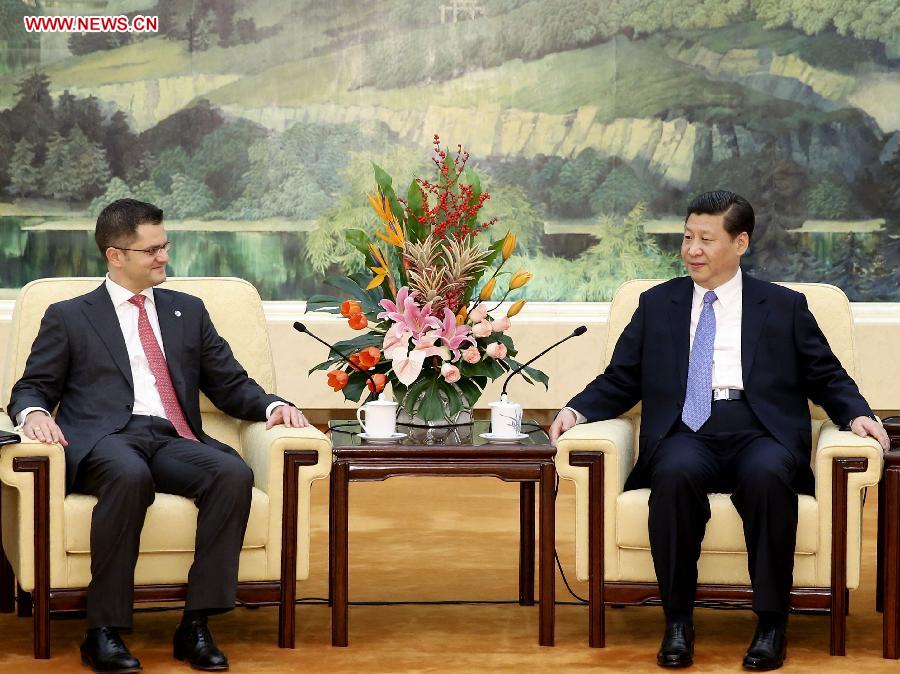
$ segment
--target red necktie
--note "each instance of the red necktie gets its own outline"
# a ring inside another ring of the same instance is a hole
[[[156,384],[166,416],[181,437],[197,441],[196,437],[188,425],[181,406],[176,396],[166,360],[152,330],[144,303],[147,297],[143,295],[136,295],[127,300],[139,308],[138,327],[139,337],[150,368],[156,380]]]

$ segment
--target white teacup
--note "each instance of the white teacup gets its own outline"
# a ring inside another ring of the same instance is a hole
[[[356,411],[357,418],[364,433],[373,438],[388,438],[393,437],[396,431],[396,420],[398,408],[397,401],[378,400],[370,401]]]
[[[491,409],[491,432],[494,436],[499,438],[506,437],[516,437],[521,433],[522,407],[520,404],[507,401],[505,394],[500,401],[491,402],[489,406]]]

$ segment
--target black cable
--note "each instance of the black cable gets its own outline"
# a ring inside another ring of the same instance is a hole
[[[557,566],[566,588],[571,595],[581,604],[588,604],[589,602],[575,593],[568,581],[562,566],[556,547],[554,546],[554,554]],[[560,479],[558,474],[556,474],[554,490],[554,504],[555,504],[560,483]]]

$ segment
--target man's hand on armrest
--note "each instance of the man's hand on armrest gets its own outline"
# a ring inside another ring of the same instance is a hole
[[[850,430],[860,437],[871,437],[878,441],[884,451],[890,451],[890,440],[888,435],[882,424],[876,420],[866,416],[859,416],[852,420],[850,424]]]
[[[270,414],[266,423],[266,428],[270,429],[277,425],[282,424],[286,427],[304,428],[310,426],[309,422],[300,410],[293,406],[282,403],[273,409]]]
[[[29,413],[24,420],[22,427],[22,432],[29,438],[47,444],[59,444],[66,448],[68,443],[62,431],[51,416],[46,411],[40,410],[36,410]]]
[[[551,426],[549,435],[551,443],[556,446],[558,438],[564,433],[576,425],[578,421],[575,410],[567,407],[560,410]]]

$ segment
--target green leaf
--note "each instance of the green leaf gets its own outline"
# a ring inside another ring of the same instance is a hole
[[[320,311],[337,314],[340,314],[340,308],[341,300],[335,297],[326,295],[314,295],[306,301],[306,306],[305,313],[313,311]]]
[[[528,366],[521,371],[544,385],[546,389],[549,389],[549,377],[543,372],[532,367]],[[513,368],[519,367],[519,363],[510,357],[506,359],[507,364]]]
[[[423,215],[424,200],[421,188],[415,178],[410,184],[407,195],[407,201],[410,212],[419,216]]]
[[[348,229],[343,232],[345,237],[348,242],[368,259],[370,252],[369,246],[371,242],[370,238],[364,231],[357,229]]]
[[[371,332],[367,332],[358,335],[350,339],[339,341],[334,344],[335,347],[348,355],[359,351],[369,346],[376,346],[380,348],[383,343],[384,338],[382,334]]]
[[[428,227],[419,223],[416,217],[420,217],[424,215],[424,202],[422,190],[416,180],[412,180],[407,195],[407,201],[409,209],[409,216],[406,220],[406,236],[412,242],[417,243],[427,237],[428,233]]]
[[[392,181],[391,176],[378,165],[373,163],[375,179],[380,191],[387,197],[389,193],[393,194]]]
[[[360,282],[356,280],[359,276],[355,275],[352,277],[342,277],[334,276],[327,279],[327,284],[344,292],[350,297],[359,301],[364,312],[365,313],[379,312],[381,310],[378,304],[377,296],[372,294],[375,291],[366,291],[365,288],[360,286]]]
[[[431,383],[429,379],[422,377],[420,377],[409,386],[403,399],[403,407],[411,416],[415,414],[415,404],[427,386]]]
[[[363,373],[357,371],[349,374],[348,384],[342,389],[345,399],[359,402],[366,388],[367,378]]]
[[[470,168],[466,168],[464,173],[466,182],[472,189],[472,195],[468,202],[469,207],[476,205],[482,193],[481,179],[476,172]],[[471,225],[477,219],[478,213],[475,213],[467,219],[467,224]]]
[[[461,380],[455,383],[462,393],[470,407],[474,407],[478,400],[482,396],[482,391],[476,382],[482,378],[474,378],[472,379],[459,379]]]
[[[408,391],[408,387],[407,387],[393,377],[389,376],[391,383],[394,398],[403,408],[403,403]]]
[[[418,412],[421,417],[427,421],[434,421],[444,419],[444,413],[443,402],[439,394],[439,389],[436,385],[436,382],[429,382],[430,386],[427,387],[421,401]]]
[[[442,390],[447,399],[449,416],[451,418],[455,417],[458,412],[462,409],[462,401],[458,392],[455,386],[442,380],[438,380],[439,390]]]
[[[316,371],[329,369],[333,365],[338,362],[343,362],[343,359],[338,357],[334,357],[322,362],[308,370],[308,374],[311,374]]]

